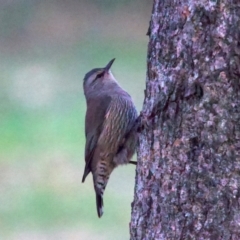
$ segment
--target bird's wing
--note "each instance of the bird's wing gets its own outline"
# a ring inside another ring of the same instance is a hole
[[[102,131],[103,125],[103,124],[107,110],[111,101],[111,97],[109,96],[104,96],[104,98],[96,98],[88,101],[87,106],[87,111],[85,121],[85,135],[86,139],[85,152],[85,168],[83,177],[82,181],[83,183],[85,179],[88,174],[91,170],[91,164],[90,164],[93,158],[94,152],[95,151],[98,140],[99,137]]]

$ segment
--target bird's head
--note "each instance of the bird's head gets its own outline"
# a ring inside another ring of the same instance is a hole
[[[97,68],[93,69],[86,74],[84,78],[84,90],[85,92],[91,90],[89,91],[96,89],[101,88],[105,85],[112,84],[110,83],[116,82],[116,80],[113,75],[110,69],[115,59],[114,57],[104,68]]]

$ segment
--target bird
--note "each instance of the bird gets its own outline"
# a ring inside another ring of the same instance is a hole
[[[119,165],[131,163],[136,165],[136,162],[131,160],[136,148],[137,142],[137,137],[136,124],[138,113],[131,97],[126,91],[121,88],[110,69],[115,59],[114,57],[104,68],[94,68],[86,74],[83,80],[83,86],[87,109],[85,119],[85,136],[86,140],[85,147],[85,167],[82,179],[83,183],[88,175],[91,171],[93,178],[93,182],[96,195],[96,205],[99,219],[103,214],[103,194],[111,173]]]

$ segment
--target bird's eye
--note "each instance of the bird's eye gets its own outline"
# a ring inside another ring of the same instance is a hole
[[[96,79],[99,78],[101,78],[104,74],[104,72],[100,72],[102,73],[97,74]]]

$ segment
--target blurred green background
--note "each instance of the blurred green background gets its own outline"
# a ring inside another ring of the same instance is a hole
[[[147,38],[146,34],[150,18],[152,3],[144,0],[120,0],[116,1],[104,0],[87,1],[77,0],[1,0],[0,5],[0,239],[23,240],[57,239],[120,240],[129,239],[129,226],[134,187],[135,167],[131,165],[120,167],[113,172],[104,195],[104,214],[101,220],[97,217],[94,192],[91,174],[85,184],[81,184],[84,165],[84,118],[86,106],[82,88],[82,81],[84,74],[93,68],[105,66],[114,56],[116,60],[112,69],[121,86],[131,94],[139,112],[142,105],[145,85]]]

